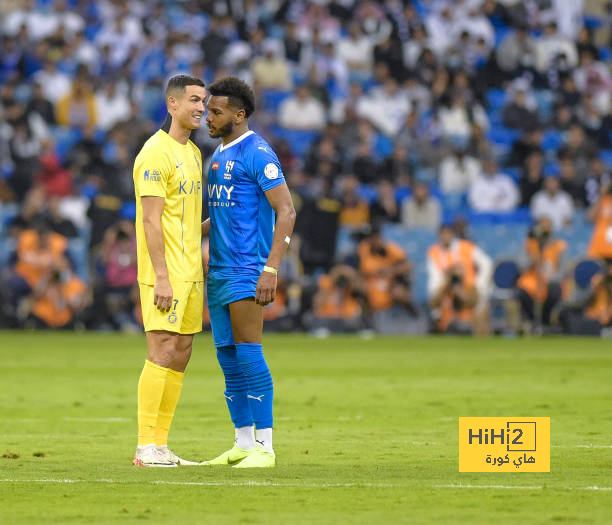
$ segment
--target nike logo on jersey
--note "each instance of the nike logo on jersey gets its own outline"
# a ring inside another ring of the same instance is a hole
[[[224,394],[224,397],[227,399],[231,402],[233,402],[233,397],[235,397],[235,395],[228,396]]]
[[[184,162],[180,162],[180,164],[177,160],[177,163],[175,167],[177,169],[181,167],[183,163]]]
[[[265,396],[263,394],[259,396],[253,396],[249,394],[248,393],[247,398],[254,399],[260,402],[262,402],[262,398]]]

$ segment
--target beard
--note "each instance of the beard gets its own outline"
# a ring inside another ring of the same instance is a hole
[[[216,128],[214,131],[209,129],[209,135],[212,139],[213,138],[223,137],[231,134],[233,130],[233,124],[231,121],[226,124],[220,128]]]

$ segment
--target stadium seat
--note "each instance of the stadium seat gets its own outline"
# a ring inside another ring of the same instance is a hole
[[[607,47],[602,46],[598,48],[599,56],[600,61],[605,62],[609,62],[612,58],[612,51]]]
[[[562,146],[563,142],[563,135],[560,131],[553,129],[549,129],[544,133],[541,144],[543,149],[547,151],[551,150],[556,151]]]
[[[609,150],[602,150],[600,153],[600,158],[610,167],[612,167],[612,150],[608,149]]]
[[[597,260],[591,259],[583,259],[575,265],[573,274],[576,285],[583,289],[588,288],[594,275],[602,271],[602,266]]]
[[[0,203],[0,236],[4,235],[4,233],[8,226],[19,213],[19,205],[15,203]]]
[[[280,105],[285,99],[291,95],[291,91],[273,90],[265,90],[262,95],[262,101],[263,109],[270,112],[278,112]]]
[[[502,260],[496,266],[493,275],[493,281],[496,287],[502,289],[510,289],[514,287],[520,275],[519,268],[516,262],[512,260]]]
[[[277,137],[287,140],[292,151],[296,155],[300,157],[304,157],[308,151],[311,145],[319,136],[319,132],[315,130],[294,130],[285,128],[278,126],[274,126],[271,131]]]
[[[592,30],[601,27],[603,23],[602,19],[598,16],[594,14],[585,14],[583,19],[585,27]]]
[[[502,126],[498,126],[496,127],[491,127],[487,134],[487,137],[492,143],[504,146],[510,147],[520,137],[521,133],[520,131]]]
[[[502,109],[506,105],[507,101],[507,94],[505,90],[499,89],[489,89],[486,93],[486,99],[487,105],[490,110],[498,109]]]

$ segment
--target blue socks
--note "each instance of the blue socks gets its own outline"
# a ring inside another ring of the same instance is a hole
[[[271,375],[267,364],[264,358],[261,344],[251,343],[239,343],[235,345],[236,349],[236,355],[238,363],[248,384],[247,399],[253,420],[258,430],[273,427],[273,384]]]
[[[225,378],[226,389],[224,393],[225,397],[232,421],[237,428],[253,425],[253,419],[247,397],[248,386],[247,379],[244,375],[236,356],[236,347],[232,345],[223,347],[217,349],[217,357]]]
[[[217,357],[225,378],[226,389],[224,393],[232,421],[236,428],[255,425],[258,429],[273,428],[273,384],[271,375],[264,357],[261,344],[251,343],[240,343],[233,346],[226,346],[217,349]]]

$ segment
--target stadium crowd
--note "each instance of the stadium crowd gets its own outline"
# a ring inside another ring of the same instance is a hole
[[[268,328],[280,330],[339,331],[490,333],[558,332],[599,334],[612,325],[612,86],[608,27],[612,16],[586,16],[583,0],[385,0],[301,0],[119,1],[22,0],[2,3],[0,29],[0,326],[139,330],[141,318],[136,277],[132,168],[135,154],[166,117],[163,84],[172,73],[189,72],[209,82],[232,73],[255,87],[258,105],[249,125],[272,143],[282,164],[298,213],[296,234],[280,270],[278,297],[264,312]],[[206,160],[217,146],[202,128],[194,137]]]

